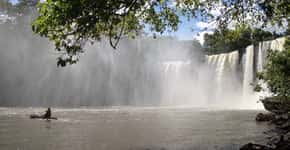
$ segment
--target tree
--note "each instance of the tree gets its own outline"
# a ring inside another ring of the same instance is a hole
[[[179,23],[179,16],[183,15],[189,18],[200,18],[207,21],[216,21],[219,26],[226,26],[233,22],[238,22],[244,24],[252,24],[256,22],[261,22],[265,25],[270,22],[281,25],[285,18],[289,18],[289,14],[290,4],[289,0],[267,0],[263,1],[253,0],[202,0],[177,0],[173,1],[161,0],[99,0],[47,0],[38,4],[38,16],[34,21],[32,25],[33,32],[45,37],[54,42],[56,49],[63,54],[59,58],[58,64],[65,65],[67,63],[75,63],[78,57],[74,57],[83,51],[83,46],[86,41],[92,41],[99,40],[103,37],[108,37],[112,47],[116,48],[121,36],[129,37],[133,37],[137,36],[139,31],[144,29],[147,25],[153,33],[162,33],[166,31],[176,31]],[[219,13],[215,13],[217,10]]]
[[[135,0],[102,0],[98,1],[92,0],[48,0],[45,2],[39,4],[39,15],[33,23],[32,27],[33,31],[48,38],[54,42],[57,50],[65,52],[63,56],[59,58],[58,64],[64,66],[67,62],[74,63],[77,61],[77,57],[73,57],[82,51],[82,47],[85,41],[90,40],[92,41],[99,40],[104,36],[109,37],[110,44],[115,49],[122,35],[129,37],[134,37],[144,28],[146,24],[150,25],[150,30],[161,33],[167,30],[177,30],[178,18],[176,12],[177,10],[168,6],[169,2],[157,1]]]

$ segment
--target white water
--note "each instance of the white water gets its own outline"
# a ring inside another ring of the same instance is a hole
[[[201,66],[196,66],[188,60],[182,61],[166,61],[162,63],[164,74],[162,78],[163,88],[162,100],[164,105],[186,105],[231,108],[238,108],[253,109],[262,108],[262,104],[258,103],[260,97],[263,96],[269,95],[269,91],[265,91],[258,93],[253,91],[255,81],[261,83],[263,82],[255,79],[256,72],[261,72],[266,61],[266,57],[268,49],[278,50],[281,51],[285,42],[285,38],[279,38],[275,40],[260,42],[256,46],[252,45],[248,46],[242,54],[239,54],[239,51],[236,51],[214,55],[206,56],[205,64]],[[266,85],[262,83],[262,86],[266,87]]]
[[[257,66],[257,72],[259,72],[263,71],[263,66],[265,65],[266,61],[266,57],[268,53],[267,51],[270,49],[274,50],[281,51],[283,50],[283,46],[285,42],[285,38],[278,38],[278,39],[271,41],[265,41],[258,44],[258,49]],[[271,92],[267,89],[267,85],[262,81],[257,81],[261,86],[261,87],[266,90],[260,92],[257,96],[262,97],[263,97],[271,95]]]
[[[237,50],[232,52],[215,55],[207,56],[206,61],[210,70],[212,70],[210,77],[212,80],[207,83],[211,86],[211,90],[212,94],[210,99],[213,100],[213,105],[217,105],[222,104],[223,106],[230,107],[228,106],[234,107],[238,107],[239,100],[237,100],[239,93],[235,92],[240,90],[239,76],[237,75],[239,55]]]
[[[200,107],[241,108],[256,108],[257,97],[253,100],[248,97],[253,95],[250,84],[252,82],[256,70],[261,71],[268,48],[272,48],[281,50],[283,46],[283,38],[272,41],[261,42],[256,50],[251,45],[243,55],[236,51],[230,53],[208,56],[202,61],[204,55],[198,50],[198,46],[193,46],[194,41],[178,41],[174,38],[152,39],[146,37],[135,40],[122,40],[118,46],[118,50],[116,52],[104,41],[91,45],[85,47],[86,53],[82,55],[80,61],[75,65],[62,68],[56,68],[55,61],[56,56],[52,54],[53,50],[53,46],[46,41],[31,33],[30,29],[17,27],[9,28],[5,26],[1,26],[0,31],[0,43],[1,47],[0,52],[0,89],[0,106],[71,106],[75,107],[84,106],[117,106],[121,105],[154,106],[178,106],[183,105]],[[246,96],[247,91],[252,92]],[[14,43],[16,38],[17,44]],[[244,61],[240,60],[244,57]]]
[[[172,61],[166,61],[161,63],[161,68],[165,68],[162,71],[162,91],[162,95],[161,97],[162,101],[162,105],[168,105],[172,106],[183,105],[193,104],[193,101],[196,105],[200,99],[194,98],[194,95],[198,97],[198,93],[195,88],[197,88],[195,84],[197,81],[195,77],[195,72],[191,70],[192,65],[193,65],[190,60],[181,61],[179,60],[174,60]]]
[[[216,73],[216,79],[218,87],[218,89],[222,90],[221,89],[222,84],[226,77],[225,73],[231,74],[235,73],[237,69],[238,53],[237,51],[233,51],[233,52],[226,54],[221,54],[217,55],[207,56],[207,59],[209,66],[214,68]]]
[[[268,41],[260,42],[258,45],[258,66],[257,68],[258,72],[261,72],[263,68],[263,65],[265,65],[265,62],[267,54],[268,49],[276,50],[280,51],[283,50],[283,46],[285,42],[285,38],[279,38],[277,39],[272,41]]]
[[[266,41],[258,43],[256,48],[252,45],[246,47],[245,51],[239,61],[239,52],[237,51],[215,55],[211,55],[206,57],[206,63],[213,71],[215,77],[214,81],[215,85],[211,83],[215,88],[216,89],[214,93],[218,99],[222,98],[224,102],[228,97],[237,103],[238,103],[240,107],[249,108],[259,108],[262,106],[256,103],[260,96],[264,96],[270,92],[268,90],[258,94],[253,92],[253,87],[252,85],[255,81],[255,71],[260,72],[262,71],[266,61],[267,52],[269,49],[281,51],[285,42],[285,38],[280,38],[270,41]],[[227,91],[225,86],[230,87]],[[231,92],[231,88],[236,89]],[[263,84],[261,85],[265,87],[267,85]]]
[[[249,45],[246,49],[245,55],[243,57],[243,64],[244,62],[243,69],[243,98],[245,99],[251,95],[253,94],[253,86],[251,84],[254,80],[254,72],[253,74],[254,68],[254,47],[252,44],[250,47]]]

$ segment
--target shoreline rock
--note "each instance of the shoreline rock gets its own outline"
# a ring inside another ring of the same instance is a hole
[[[240,150],[290,150],[290,100],[288,101],[280,97],[274,96],[276,97],[269,97],[262,100],[261,101],[263,104],[265,109],[271,113],[258,113],[256,116],[255,120],[258,122],[269,122],[274,125],[274,129],[270,130],[275,134],[271,135],[269,139],[277,139],[274,141],[269,140],[268,145],[263,145],[251,143],[246,144],[241,147]]]
[[[239,149],[242,150],[275,150],[271,148],[266,146],[252,143],[247,143],[249,144],[246,144]]]
[[[289,112],[290,112],[290,100],[288,101],[282,100],[282,98],[275,96],[277,97],[271,97],[265,98],[262,100],[260,101],[262,102],[264,107],[266,110],[275,114],[285,114]]]
[[[271,113],[264,113],[266,114],[262,113],[258,113],[256,116],[255,120],[258,122],[264,122],[271,121],[275,119],[275,115]]]

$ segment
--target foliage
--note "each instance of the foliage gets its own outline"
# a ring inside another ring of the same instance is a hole
[[[109,37],[110,44],[115,49],[122,35],[133,38],[139,34],[141,30],[145,28],[145,25],[149,25],[151,30],[157,32],[162,33],[168,30],[173,31],[177,30],[178,20],[178,16],[176,13],[176,8],[169,7],[169,2],[165,1],[128,0],[101,0],[97,1],[93,0],[49,0],[39,4],[39,15],[32,24],[33,31],[48,38],[54,42],[57,50],[65,52],[63,56],[59,58],[58,64],[64,67],[66,63],[75,63],[78,57],[74,57],[80,52],[83,52],[82,48],[86,40],[92,41],[99,40],[104,36]]]
[[[267,84],[267,85],[271,92],[275,94],[274,96],[282,97],[289,100],[290,98],[290,38],[287,38],[284,46],[285,50],[281,51],[276,51],[270,50],[267,56],[267,62],[265,66],[264,71],[258,74],[257,77],[260,79],[264,80]]]
[[[99,40],[103,37],[108,37],[112,47],[116,48],[121,36],[134,37],[141,31],[148,27],[153,32],[162,34],[166,31],[176,31],[179,23],[179,16],[183,15],[189,18],[199,18],[206,21],[216,21],[219,26],[226,26],[233,22],[237,22],[245,24],[252,24],[256,22],[262,22],[266,24],[270,22],[282,25],[283,20],[289,17],[289,6],[290,2],[287,0],[282,0],[275,2],[268,0],[263,1],[251,0],[244,1],[238,0],[176,0],[172,1],[162,0],[97,0],[47,0],[38,4],[38,16],[34,21],[32,25],[33,32],[45,37],[54,42],[56,49],[62,52],[64,57],[59,58],[60,64],[75,63],[74,56],[83,51],[82,47],[86,41],[92,41]]]
[[[263,29],[257,29],[259,28],[252,29],[248,27],[238,27],[234,30],[227,29],[215,30],[213,34],[205,34],[204,37],[205,42],[204,43],[204,48],[206,53],[209,54],[213,54],[229,52],[235,50],[237,50],[242,49],[251,44],[256,43],[260,41],[273,39],[278,37],[279,35],[277,34],[262,30]]]

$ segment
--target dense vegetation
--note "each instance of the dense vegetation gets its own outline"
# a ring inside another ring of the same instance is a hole
[[[210,55],[211,54],[225,53],[228,52],[235,50],[239,50],[244,48],[249,45],[254,44],[261,41],[269,40],[277,38],[280,34],[273,33],[259,29],[258,28],[252,29],[248,27],[237,27],[237,28],[233,30],[227,29],[229,28],[215,30],[213,34],[205,34],[204,37],[204,48],[206,53]]]

